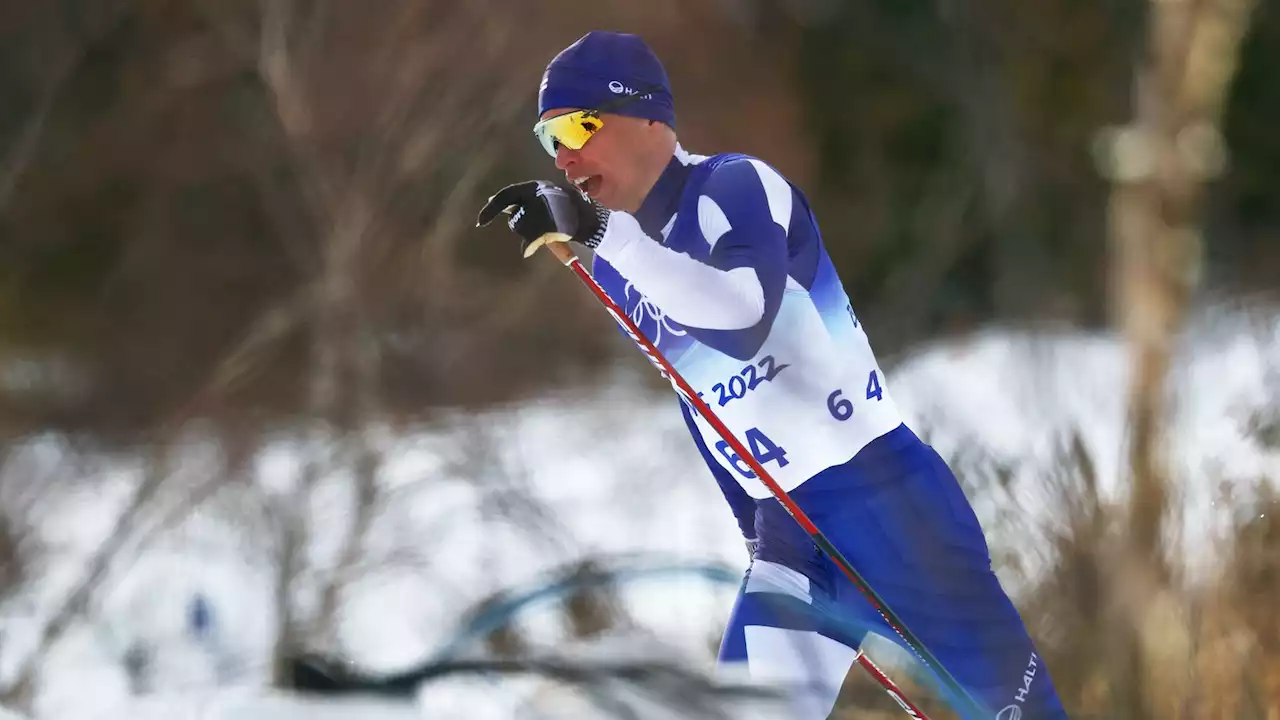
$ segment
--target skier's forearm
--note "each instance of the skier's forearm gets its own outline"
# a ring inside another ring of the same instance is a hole
[[[636,220],[629,214],[616,212],[611,215],[608,229],[596,251],[602,258],[635,284],[636,288],[673,320],[685,326],[713,330],[737,330],[752,327],[763,318],[765,310],[764,290],[755,270],[749,267],[739,267],[726,271],[711,266],[668,248],[646,235]]]

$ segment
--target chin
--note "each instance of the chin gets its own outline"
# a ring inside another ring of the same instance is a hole
[[[596,197],[592,198],[596,203],[605,208],[612,211],[634,212],[635,208],[630,206],[630,204],[624,199],[615,194],[606,192]]]

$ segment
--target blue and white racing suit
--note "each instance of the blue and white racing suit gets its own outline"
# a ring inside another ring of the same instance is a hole
[[[614,212],[594,260],[593,275],[703,399],[966,690],[996,717],[1065,718],[1050,677],[1013,605],[993,573],[985,536],[958,482],[943,460],[905,425],[861,325],[823,245],[817,224],[803,194],[768,164],[746,155],[694,156],[679,148],[636,214]],[[697,412],[682,401],[681,408],[694,440],[733,509],[745,537],[759,541],[723,639],[719,660],[725,667],[745,665],[754,680],[793,684],[797,718],[826,718],[866,632],[901,641],[854,586],[816,546],[743,461]]]

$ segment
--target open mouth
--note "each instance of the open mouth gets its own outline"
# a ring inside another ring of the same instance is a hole
[[[594,198],[599,190],[602,178],[598,175],[591,175],[573,180],[573,184],[588,195]]]

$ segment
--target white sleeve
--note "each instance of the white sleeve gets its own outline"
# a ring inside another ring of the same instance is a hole
[[[682,325],[711,330],[737,330],[755,326],[764,316],[764,291],[755,270],[749,267],[740,267],[724,271],[672,250],[648,236],[629,213],[613,211],[605,233],[595,252],[612,266],[669,317]]]

